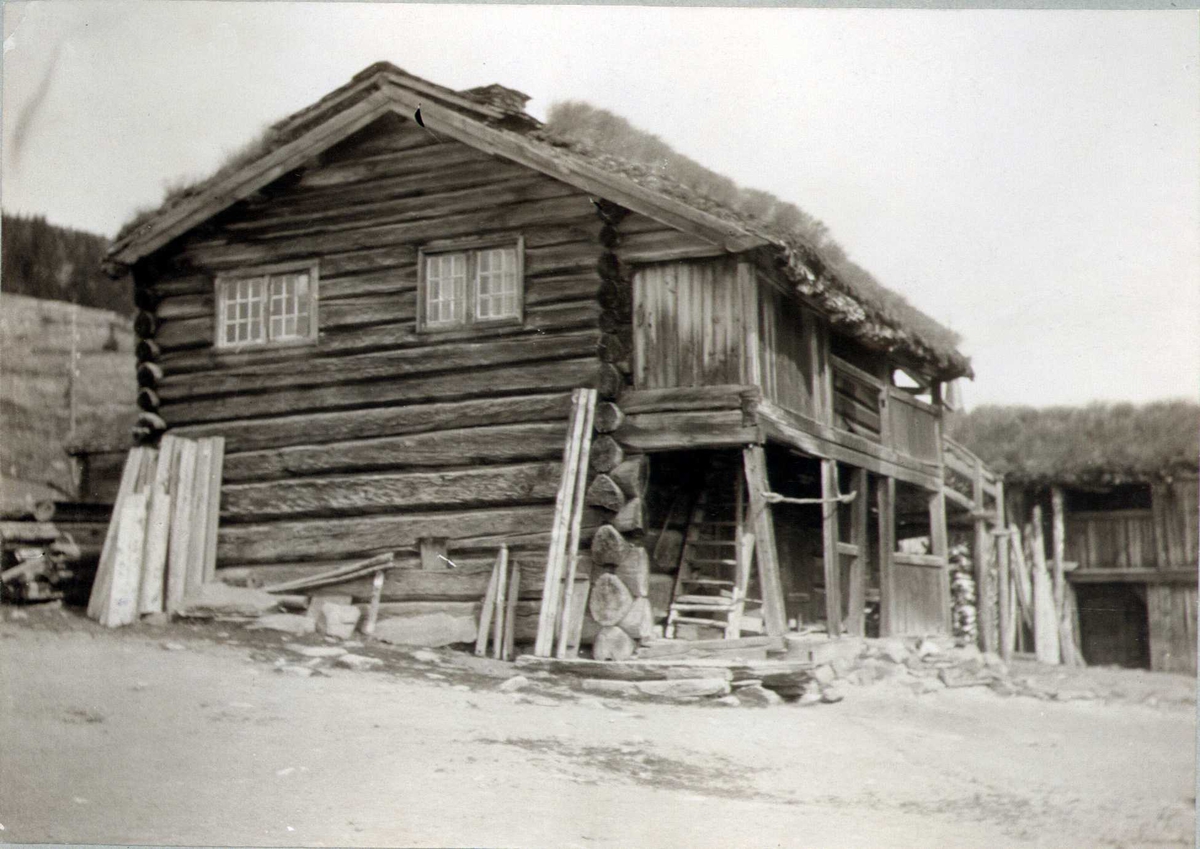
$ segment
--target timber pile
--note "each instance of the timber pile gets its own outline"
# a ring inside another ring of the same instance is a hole
[[[561,480],[557,495],[534,652],[537,656],[548,657],[557,649],[558,656],[564,657],[568,654],[574,599],[575,578],[578,570],[580,533],[585,499],[585,491],[598,391],[591,389],[577,389],[573,392],[567,439],[564,445]]]
[[[973,564],[968,545],[960,544],[951,548],[949,556],[949,564],[951,576],[952,622],[953,635],[962,643],[976,643],[978,638],[977,613],[978,604],[976,583],[973,572]]]
[[[1073,589],[1063,581],[1056,586],[1047,563],[1041,526],[1041,509],[1035,505],[1031,522],[1025,526],[1024,533],[1015,523],[999,535],[999,542],[995,547],[1009,546],[1009,571],[1001,570],[1001,592],[1007,594],[1008,621],[1003,623],[1001,653],[1009,657],[1014,650],[1020,623],[1033,634],[1035,655],[1040,663],[1085,666],[1080,647],[1078,615]]]
[[[214,579],[224,440],[220,436],[191,441],[167,434],[158,449],[142,446],[129,451],[87,609],[88,616],[109,627],[131,624],[142,614],[173,613],[180,607],[189,591],[193,592]]]

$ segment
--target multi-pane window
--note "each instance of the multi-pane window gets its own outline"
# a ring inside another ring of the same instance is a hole
[[[316,334],[315,301],[316,285],[316,267],[264,272],[260,274],[217,279],[217,347],[225,347],[314,340]]]
[[[463,323],[466,310],[467,255],[463,253],[448,253],[425,257],[425,324],[430,327],[451,325]]]
[[[440,329],[465,326],[476,323],[518,320],[522,319],[522,248],[518,245],[495,246],[440,252],[422,252],[420,290],[420,324],[425,329]]]

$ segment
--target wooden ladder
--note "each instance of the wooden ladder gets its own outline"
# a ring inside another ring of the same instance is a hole
[[[703,488],[695,501],[685,538],[665,630],[666,638],[675,638],[677,623],[689,623],[724,629],[726,639],[739,639],[751,569],[749,565],[753,552],[754,536],[746,531],[744,481],[739,469],[734,476],[735,499],[732,504],[716,501],[713,496],[728,485],[727,467],[713,467],[709,471]]]

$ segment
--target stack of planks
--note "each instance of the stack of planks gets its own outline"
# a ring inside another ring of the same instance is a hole
[[[159,448],[137,447],[128,454],[87,610],[88,616],[111,628],[134,623],[140,614],[176,611],[187,592],[215,578],[216,544],[224,449],[222,436],[191,440],[165,435]]]
[[[575,618],[572,611],[588,467],[598,393],[593,389],[577,389],[573,392],[567,439],[564,447],[562,476],[557,494],[534,655],[547,658],[554,652],[557,635],[558,657],[566,657],[570,650],[571,627]]]
[[[521,574],[520,565],[513,563],[510,570],[508,546],[501,547],[495,563],[483,601],[474,653],[478,656],[486,656],[490,633],[493,648],[491,656],[503,660],[511,660],[513,655],[517,609],[520,588]]]

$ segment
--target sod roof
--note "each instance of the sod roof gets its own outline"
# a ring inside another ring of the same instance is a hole
[[[971,374],[970,360],[956,348],[960,338],[849,260],[817,219],[766,192],[744,189],[678,153],[653,136],[638,130],[616,115],[574,102],[556,107],[545,126],[523,111],[525,95],[496,85],[457,92],[415,77],[388,63],[376,63],[313,104],[272,125],[206,179],[174,187],[157,209],[140,211],[122,228],[108,254],[121,262],[139,256],[138,241],[151,239],[158,221],[179,216],[242,171],[253,169],[267,157],[369,97],[401,89],[487,127],[492,132],[519,139],[524,148],[560,164],[566,173],[590,166],[666,201],[683,205],[701,218],[722,223],[734,237],[767,246],[781,272],[794,284],[799,292],[827,312],[834,326],[870,346],[924,366],[942,379]]]
[[[1181,474],[1196,474],[1200,463],[1200,405],[1190,401],[1178,400],[1135,405],[1128,403],[1098,403],[1077,407],[982,406],[964,415],[955,416],[949,426],[950,435],[981,457],[988,467],[1014,482],[1029,484],[1111,484],[1152,481]]]

